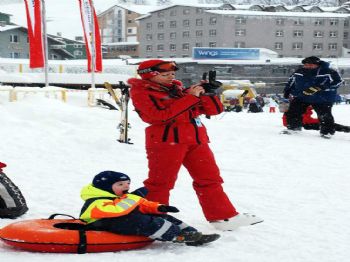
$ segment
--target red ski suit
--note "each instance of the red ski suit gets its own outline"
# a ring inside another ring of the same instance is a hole
[[[172,86],[166,87],[150,81],[133,78],[127,81],[131,86],[130,93],[133,104],[141,119],[150,125],[146,128],[146,148],[149,171],[148,178],[143,182],[148,191],[147,200],[168,204],[170,192],[174,187],[180,167],[184,165],[189,172],[193,180],[193,187],[196,193],[205,216],[208,221],[221,220],[235,216],[237,212],[222,188],[223,179],[221,178],[219,169],[216,164],[214,156],[208,145],[209,139],[204,125],[200,122],[199,115],[217,115],[223,111],[223,106],[217,96],[204,96],[198,97],[185,93],[180,81],[174,80]]]

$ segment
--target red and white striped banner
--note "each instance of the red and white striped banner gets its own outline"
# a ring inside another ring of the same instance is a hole
[[[29,44],[30,58],[30,68],[37,68],[44,67],[44,53],[43,46],[42,23],[42,11],[41,0],[24,0],[26,9],[28,29]]]
[[[95,32],[94,37],[95,62],[95,72],[102,72],[102,53],[100,33],[99,29],[98,20],[93,6],[91,0],[79,0],[80,9],[83,29],[84,31],[84,37],[86,46],[86,50],[88,62],[88,72],[92,72],[92,47],[93,47],[92,43],[93,37],[92,39],[93,32]],[[94,31],[93,28],[93,24],[94,26]]]

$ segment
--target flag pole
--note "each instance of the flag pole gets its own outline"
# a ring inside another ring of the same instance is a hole
[[[49,86],[48,75],[48,47],[47,30],[46,11],[45,4],[45,0],[41,0],[42,2],[42,17],[43,35],[43,42],[44,54],[44,58],[45,64],[44,62],[45,80],[45,87],[47,87]]]
[[[92,31],[91,42],[91,81],[91,88],[95,88],[95,72],[96,64],[95,66],[96,60],[96,56],[95,37],[95,30],[94,11],[94,7],[93,0],[91,0],[91,24],[92,28],[91,33]]]

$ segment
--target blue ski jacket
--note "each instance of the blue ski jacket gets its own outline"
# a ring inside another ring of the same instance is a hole
[[[334,103],[336,99],[337,88],[339,88],[343,81],[341,77],[338,72],[330,68],[330,64],[322,60],[319,67],[313,70],[302,68],[297,69],[290,77],[288,82],[285,87],[284,92],[284,97],[288,97],[290,94],[297,98],[302,102],[319,104],[326,103]],[[306,95],[302,92],[311,87],[317,87],[321,88],[321,90],[312,95]]]

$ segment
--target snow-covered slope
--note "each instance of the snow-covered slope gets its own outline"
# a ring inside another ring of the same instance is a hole
[[[281,113],[270,114],[266,113],[252,114],[244,112],[223,114],[210,120],[203,118],[212,141],[211,145],[225,181],[224,188],[239,211],[254,213],[264,218],[264,223],[230,232],[221,233],[222,238],[210,245],[202,247],[189,247],[167,243],[156,243],[145,249],[113,253],[74,255],[30,253],[11,249],[0,243],[0,260],[9,262],[33,261],[37,262],[82,261],[122,261],[143,262],[147,261],[176,262],[180,261],[203,262],[321,262],[346,261],[350,255],[348,244],[350,240],[350,214],[349,207],[350,197],[349,160],[350,134],[338,133],[330,140],[321,139],[316,131],[304,131],[297,136],[280,135],[281,125]],[[0,161],[7,163],[6,173],[19,186],[27,200],[29,212],[17,220],[0,219],[0,227],[24,219],[45,218],[54,213],[64,213],[78,216],[82,201],[79,196],[80,190],[97,173],[104,170],[113,170],[125,172],[131,176],[133,189],[140,186],[147,175],[147,164],[144,146],[144,125],[133,110],[130,115],[131,127],[130,134],[133,145],[117,143],[119,113],[96,107],[87,108],[87,94],[83,92],[70,92],[66,103],[50,98],[45,98],[43,94],[20,96],[18,102],[9,103],[7,94],[0,92]],[[182,168],[176,187],[172,192],[171,203],[182,210],[177,216],[205,232],[216,232],[205,220],[191,186],[191,180],[186,170]],[[350,105],[339,105],[334,107],[334,114],[337,122],[350,125],[349,115]]]

